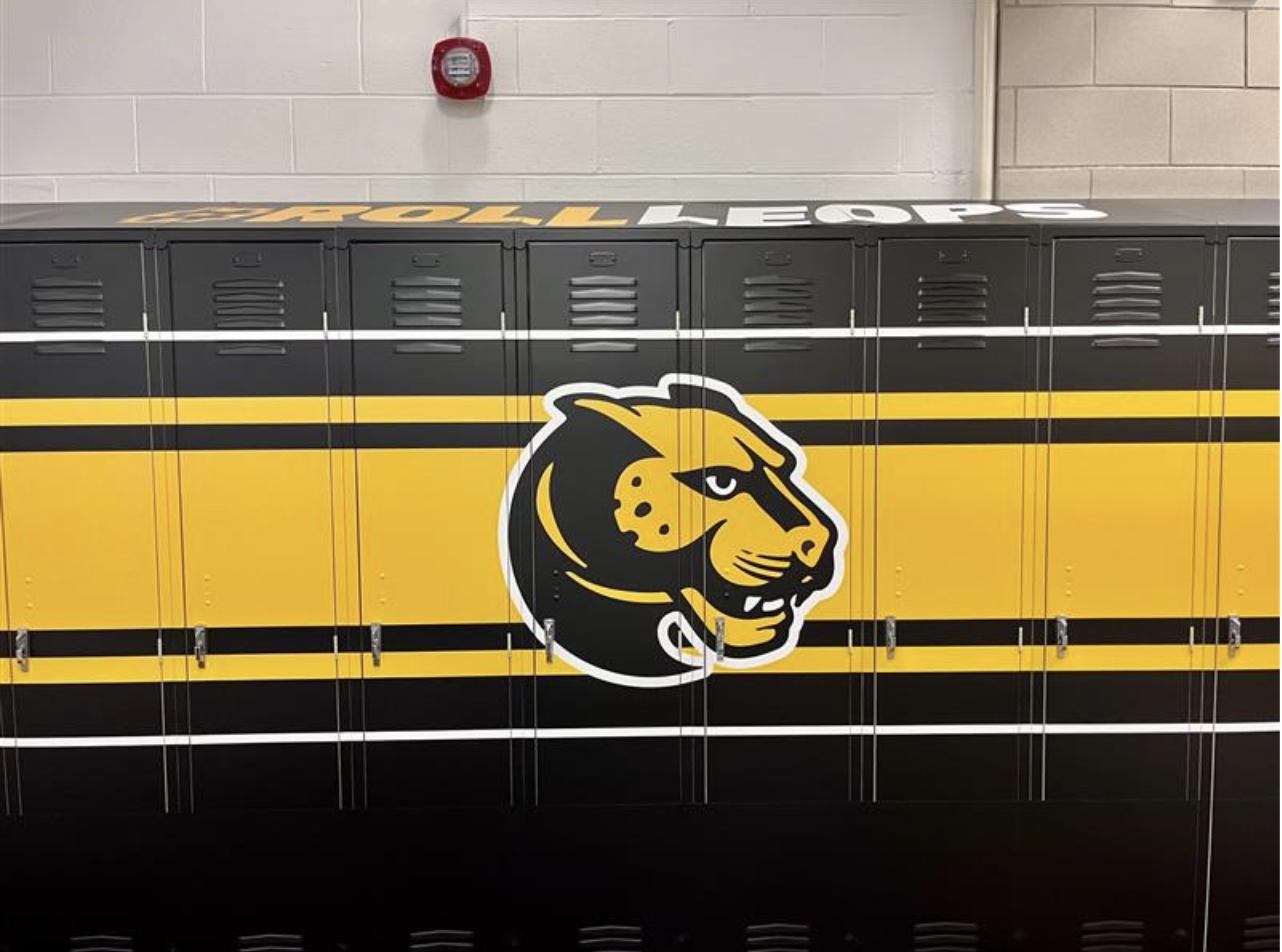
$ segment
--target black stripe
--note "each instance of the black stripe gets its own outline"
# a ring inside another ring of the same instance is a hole
[[[190,451],[235,449],[418,448],[523,448],[538,429],[538,424],[497,423],[404,423],[341,425],[318,424],[195,424],[155,429],[156,446],[175,445],[167,433],[174,431],[177,448]],[[970,445],[1035,443],[1042,421],[965,419],[961,420],[879,420],[876,424],[837,420],[779,421],[775,425],[803,446],[880,445]],[[1122,443],[1219,441],[1221,428],[1219,419],[1181,418],[1056,418],[1050,422],[1050,436],[1053,443]],[[151,449],[152,431],[145,425],[93,425],[89,426],[20,426],[0,428],[0,452],[28,452],[140,450]],[[1231,442],[1277,442],[1280,438],[1278,417],[1234,417],[1228,419],[1223,438]]]

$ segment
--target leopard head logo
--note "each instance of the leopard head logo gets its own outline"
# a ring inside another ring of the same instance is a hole
[[[544,398],[549,419],[526,447],[510,474],[499,543],[513,601],[531,632],[565,662],[602,680],[637,687],[658,687],[698,680],[720,667],[752,667],[775,661],[794,649],[808,611],[840,586],[848,530],[836,510],[804,481],[806,458],[800,447],[756,411],[730,385],[708,378],[669,374],[655,386],[614,387],[588,383],[559,386]]]

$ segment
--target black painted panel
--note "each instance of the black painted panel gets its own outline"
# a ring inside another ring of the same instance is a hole
[[[503,299],[501,246],[497,243],[353,243],[351,247],[352,325],[358,329],[499,330]]]
[[[531,242],[528,249],[529,325],[532,329],[568,330],[619,329],[673,329],[677,304],[677,250],[675,242],[653,241],[602,241],[588,242]]]
[[[325,306],[323,248],[319,242],[289,242],[247,241],[175,243],[170,248],[171,301],[173,329],[182,331],[315,330],[322,329]]]
[[[142,331],[145,305],[142,246],[136,242],[51,243],[0,244],[0,331],[30,332],[35,331],[79,332],[92,331]]]
[[[1205,257],[1211,250],[1201,238],[1164,238],[1160,237],[1100,238],[1061,238],[1054,243],[1052,276],[1053,322],[1056,326],[1089,325],[1104,329],[1111,325],[1164,325],[1197,323],[1199,306],[1204,305],[1202,276]]]
[[[886,239],[880,243],[879,325],[885,327],[970,327],[1021,326],[1024,322],[1029,244],[1021,239],[934,239]]]
[[[716,328],[848,327],[852,302],[852,245],[847,241],[806,241],[784,239],[769,241],[711,241],[703,244],[703,291],[702,310],[705,327]]]

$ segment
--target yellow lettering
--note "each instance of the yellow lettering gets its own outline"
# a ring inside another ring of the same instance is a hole
[[[534,217],[512,216],[511,213],[517,210],[521,206],[504,205],[500,206],[485,206],[463,219],[461,223],[466,224],[506,224],[536,226],[540,224],[542,220]]]
[[[206,206],[197,208],[148,213],[121,219],[122,224],[166,224],[232,221],[269,211],[269,207],[215,206]]]
[[[371,209],[360,216],[362,220],[374,222],[389,223],[407,222],[412,223],[427,223],[452,221],[468,213],[469,206],[445,205],[397,205]]]
[[[626,219],[596,219],[592,217],[600,210],[600,206],[568,206],[563,208],[550,218],[546,224],[550,227],[620,227],[628,224]]]
[[[253,223],[279,223],[293,221],[304,223],[341,223],[345,218],[368,209],[368,205],[341,205],[335,206],[297,205],[281,208],[248,220]]]

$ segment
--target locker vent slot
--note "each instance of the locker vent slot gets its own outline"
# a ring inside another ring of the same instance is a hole
[[[1244,920],[1243,927],[1243,952],[1279,952],[1279,917],[1275,915],[1266,916],[1249,917]]]
[[[979,926],[973,923],[941,921],[915,924],[913,928],[913,949],[917,952],[970,952],[979,948]]]
[[[1093,278],[1091,316],[1092,322],[1111,323],[1159,322],[1161,318],[1163,275],[1159,272],[1133,271],[1097,272]]]
[[[1081,927],[1081,952],[1144,952],[1145,938],[1145,925],[1144,921],[1124,920],[1105,920],[1083,923]]]
[[[745,947],[748,952],[790,952],[810,949],[810,929],[807,925],[782,923],[748,925],[745,930]]]
[[[917,292],[917,319],[919,324],[983,324],[987,322],[988,313],[989,281],[987,274],[961,274],[925,275],[919,276]]]
[[[745,326],[804,326],[812,324],[814,291],[812,279],[798,276],[776,275],[756,275],[743,278],[743,322]]]
[[[102,280],[61,278],[51,277],[32,279],[30,289],[30,299],[34,327],[51,329],[68,328],[92,328],[105,326],[104,287]]]
[[[1279,271],[1269,272],[1267,289],[1268,319],[1274,321],[1279,321]]]
[[[101,934],[97,935],[72,936],[69,940],[70,952],[132,952],[134,945],[132,937],[115,935]]]
[[[392,279],[390,295],[394,327],[457,327],[463,324],[463,282],[459,278],[436,276],[413,276]]]
[[[304,948],[303,936],[297,934],[268,934],[245,935],[238,937],[238,952],[303,952]]]
[[[634,277],[615,275],[589,275],[569,278],[569,305],[571,326],[596,327],[613,327],[636,326],[638,322],[638,280]]]
[[[581,927],[578,931],[577,948],[597,952],[629,952],[643,949],[643,929],[637,926],[619,925],[600,925],[596,926]]]
[[[216,328],[282,328],[286,326],[285,316],[286,293],[284,281],[270,278],[233,278],[213,280],[213,310]]]
[[[474,934],[471,930],[438,929],[412,932],[409,936],[408,949],[412,952],[469,952],[475,948]]]

